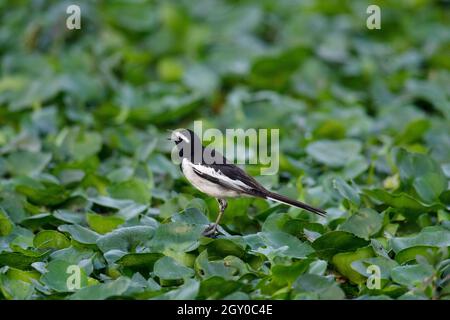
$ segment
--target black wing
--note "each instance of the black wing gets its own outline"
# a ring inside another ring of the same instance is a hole
[[[225,188],[228,188],[232,190],[250,195],[264,197],[267,192],[256,180],[240,168],[232,164],[203,164],[200,166],[206,169],[202,171],[199,166],[194,167],[194,172],[201,177],[209,181],[220,185]],[[214,175],[209,173],[208,170],[214,170]]]

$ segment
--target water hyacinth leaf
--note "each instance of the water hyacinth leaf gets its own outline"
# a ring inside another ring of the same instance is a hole
[[[398,266],[392,269],[391,274],[393,281],[399,284],[404,285],[408,287],[413,287],[425,282],[433,275],[433,271],[431,267],[427,267],[420,264],[415,265]]]
[[[39,205],[51,206],[55,206],[60,204],[67,200],[69,194],[67,190],[62,186],[56,183],[47,181],[37,181],[32,179],[28,177],[20,177],[20,179],[17,179],[16,191],[26,196],[30,202]]]
[[[33,271],[25,271],[18,269],[13,268],[9,268],[6,274],[10,279],[20,280],[31,284],[33,280],[37,280],[41,277],[40,276],[39,272]]]
[[[324,275],[327,269],[328,264],[327,261],[323,260],[315,260],[317,261],[313,261],[309,266],[308,273],[312,274],[323,275]]]
[[[414,179],[414,183],[413,184],[414,188],[423,201],[427,203],[431,203],[439,201],[439,197],[443,191],[447,189],[448,184],[447,179],[444,178],[442,174],[434,173],[427,173]]]
[[[329,260],[336,254],[340,252],[344,252],[353,251],[359,248],[366,246],[369,242],[356,236],[351,233],[344,231],[332,231],[323,235],[317,239],[312,243],[312,247],[315,249],[319,256],[325,258],[323,259]]]
[[[150,201],[151,195],[150,190],[147,185],[143,180],[139,179],[130,179],[132,180],[125,181],[111,185],[108,189],[109,194],[114,198],[121,199],[130,199],[138,203],[146,204]]]
[[[193,279],[187,279],[184,284],[177,288],[162,295],[156,297],[153,299],[162,300],[192,300],[196,298],[198,294],[200,286],[199,282]]]
[[[208,225],[209,224],[209,220],[208,219],[203,212],[196,208],[187,208],[187,209],[179,213],[172,216],[172,221],[176,222],[180,222],[190,224]]]
[[[103,196],[99,196],[94,198],[88,198],[95,206],[99,206],[105,208],[108,212],[115,213],[119,216],[127,220],[134,218],[147,209],[147,205],[136,203],[135,201],[129,200],[114,199],[114,198]]]
[[[307,271],[312,261],[311,259],[306,259],[302,260],[296,261],[289,265],[274,265],[271,269],[272,278],[274,282],[280,285],[291,284],[296,280],[299,276]]]
[[[14,226],[12,222],[6,212],[0,207],[0,237],[6,236],[9,235],[12,231]]]
[[[303,299],[307,298],[311,299],[330,300],[340,300],[345,298],[345,294],[339,286],[331,279],[323,276],[312,274],[304,274],[297,279],[293,285],[294,291],[296,294],[294,297],[298,299]]]
[[[155,234],[150,244],[154,251],[162,252],[166,250],[185,252],[191,251],[195,249],[199,246],[199,240],[204,229],[204,226],[200,225],[195,225],[178,222],[170,222],[172,223],[162,224],[156,229]]]
[[[349,162],[355,159],[359,154],[362,148],[362,146],[360,142],[356,140],[349,140],[342,140],[336,141],[326,140],[316,141],[308,145],[306,149],[307,153],[317,161],[325,165],[332,167],[340,167],[344,166]]]
[[[123,295],[129,287],[132,281],[128,278],[123,277],[119,277],[118,279],[111,281],[82,288],[68,298],[71,300],[102,300],[107,299],[111,297]]]
[[[416,245],[418,246],[413,246],[399,251],[395,256],[395,259],[398,263],[403,264],[412,261],[416,260],[416,257],[419,255],[425,256],[430,253],[436,252],[439,248],[436,246],[422,245]]]
[[[129,253],[124,255],[115,262],[123,267],[140,268],[145,268],[152,269],[156,261],[162,257],[162,254],[158,253]]]
[[[358,272],[353,269],[352,264],[355,261],[371,257],[373,256],[373,251],[371,247],[364,247],[357,250],[353,252],[347,252],[339,253],[333,256],[332,262],[336,267],[339,272],[350,280],[351,282],[359,284],[364,282],[365,278],[361,276]]]
[[[154,274],[159,278],[165,280],[173,280],[189,278],[194,275],[194,271],[191,269],[178,263],[176,260],[170,257],[163,257],[157,261],[154,266]]]
[[[396,152],[395,159],[399,170],[401,181],[407,185],[411,185],[415,180],[425,174],[436,174],[442,177],[444,177],[443,171],[437,162],[429,156],[427,155],[415,153],[411,153],[403,149],[397,149]]]
[[[79,213],[80,212],[74,212],[67,210],[58,210],[53,213],[53,216],[62,221],[67,222],[65,223],[80,224],[84,224],[85,222],[85,217],[84,215]]]
[[[21,222],[21,224],[25,227],[32,229],[36,229],[51,225],[57,225],[59,222],[54,216],[49,213],[43,213],[41,214],[37,214],[24,218]]]
[[[430,120],[421,118],[423,119],[418,119],[414,120],[407,124],[403,131],[396,136],[395,141],[398,145],[411,143],[421,139],[426,132],[427,132],[431,125]]]
[[[4,274],[0,274],[0,291],[5,298],[9,300],[27,300],[31,299],[35,291],[34,286],[28,282],[12,278]]]
[[[86,175],[84,171],[83,170],[73,169],[65,169],[60,172],[59,171],[58,177],[62,185],[70,185],[74,184],[74,185],[82,181],[83,179]]]
[[[341,178],[336,178],[334,181],[334,186],[341,196],[348,200],[357,206],[361,205],[360,204],[360,199],[358,191],[356,190]]]
[[[37,252],[33,255],[28,255],[23,253],[17,252],[0,252],[0,265],[13,267],[19,269],[23,270],[29,268],[32,263],[40,261],[45,258],[44,257],[48,255],[48,251],[41,253]]]
[[[216,257],[223,258],[230,255],[242,258],[245,256],[245,242],[240,239],[215,239],[207,244],[206,247],[208,251],[210,257]]]
[[[28,214],[25,209],[24,206],[25,201],[24,197],[20,195],[10,191],[2,190],[2,196],[0,199],[0,206],[12,222],[16,223],[20,222],[28,216]]]
[[[100,151],[102,144],[102,139],[101,135],[96,132],[92,132],[86,131],[76,128],[68,131],[63,144],[63,149],[67,150],[67,153],[76,160],[83,160],[98,153]]]
[[[231,294],[235,292],[241,288],[243,284],[237,281],[232,280],[228,280],[221,277],[214,276],[202,281],[200,284],[200,289],[198,295],[200,299],[220,299],[227,295]],[[219,286],[222,290],[216,290]]]
[[[342,224],[340,226],[340,230],[350,232],[359,237],[368,240],[370,236],[374,235],[381,229],[382,225],[382,216],[372,209],[368,208],[363,208],[349,218]]]
[[[402,250],[412,247],[417,246],[425,246],[446,247],[450,246],[450,231],[443,228],[437,227],[429,227],[424,229],[416,235],[408,237],[396,237],[391,239],[391,246],[394,252],[398,253]]]
[[[57,231],[51,230],[44,230],[35,235],[33,242],[34,246],[38,249],[62,249],[70,246],[70,240],[63,234]]]
[[[50,288],[58,292],[67,292],[74,291],[78,284],[82,287],[86,287],[88,283],[88,279],[84,270],[80,267],[63,260],[52,260],[47,266],[47,272],[42,276],[41,281]],[[73,287],[72,285],[72,281],[76,281]]]
[[[79,225],[62,225],[57,228],[62,232],[66,232],[70,234],[73,239],[83,244],[96,244],[97,241],[100,235],[93,231]]]
[[[381,189],[370,189],[372,190],[365,189],[364,193],[370,197],[375,199],[392,207],[400,209],[407,215],[414,219],[419,215],[424,212],[434,211],[443,207],[439,204],[431,204],[429,205],[421,202],[408,194],[404,193],[393,194]]]
[[[96,241],[97,245],[102,252],[106,252],[113,249],[125,251],[131,251],[135,249],[138,245],[142,245],[146,243],[152,237],[155,232],[154,228],[147,226],[135,226],[131,227],[126,227],[117,229],[111,232],[101,236]]]
[[[353,261],[351,264],[351,268],[363,276],[367,278],[374,274],[373,271],[370,271],[369,267],[375,267],[379,268],[380,272],[381,279],[385,279],[386,280],[390,279],[391,270],[399,265],[397,262],[391,259],[383,257],[375,257],[371,258],[366,258],[359,260]]]
[[[52,252],[50,255],[50,260],[63,260],[69,263],[79,265],[85,269],[87,275],[91,274],[92,268],[91,263],[93,259],[97,256],[96,252],[84,246],[71,245],[70,247]]]
[[[233,279],[234,277],[233,275],[235,271],[234,268],[232,268],[225,263],[224,260],[211,260],[210,262],[209,256],[207,250],[205,250],[200,253],[195,261],[195,269],[198,275],[205,279],[213,277],[219,277],[225,279]]]
[[[305,258],[314,251],[310,245],[287,233],[279,231],[275,232],[261,232],[257,234],[243,237],[244,239],[254,252],[260,253],[272,259],[277,256],[282,256],[296,258]]]
[[[115,229],[120,225],[124,223],[125,219],[115,216],[109,216],[90,213],[86,213],[86,219],[88,224],[91,229],[100,234],[104,234],[110,232]]]
[[[45,153],[25,151],[21,151],[10,154],[7,158],[7,165],[8,169],[12,175],[26,175],[31,176],[39,174],[48,164],[51,160],[52,156],[51,154]]]

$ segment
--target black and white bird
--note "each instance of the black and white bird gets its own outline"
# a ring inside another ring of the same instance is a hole
[[[180,166],[183,173],[186,178],[195,188],[208,195],[216,198],[219,204],[219,213],[215,223],[209,225],[203,234],[212,237],[216,235],[218,225],[227,206],[226,198],[231,198],[245,196],[257,197],[271,200],[306,210],[324,217],[326,213],[324,210],[310,206],[302,202],[277,194],[266,189],[252,177],[239,167],[231,163],[224,157],[213,149],[203,146],[201,141],[193,131],[188,129],[179,129],[172,132],[170,138],[176,145],[178,155],[181,161]],[[205,155],[209,155],[210,159],[205,159]],[[210,160],[214,157],[214,161]]]

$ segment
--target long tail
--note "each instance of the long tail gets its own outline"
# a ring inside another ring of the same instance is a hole
[[[300,208],[306,210],[324,217],[326,216],[326,211],[325,211],[321,209],[310,206],[302,202],[295,200],[289,198],[272,192],[268,192],[266,196],[267,199],[286,204],[292,206]]]

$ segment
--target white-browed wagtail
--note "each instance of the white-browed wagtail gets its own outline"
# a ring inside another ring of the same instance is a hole
[[[206,236],[215,236],[217,232],[217,228],[223,214],[227,206],[227,198],[246,196],[258,197],[271,200],[306,210],[324,217],[326,213],[324,210],[310,206],[302,202],[277,194],[266,189],[252,177],[239,167],[231,163],[224,157],[213,149],[203,146],[201,141],[193,131],[188,129],[179,129],[172,132],[170,138],[176,145],[178,154],[181,161],[180,166],[183,173],[187,180],[195,187],[202,192],[216,198],[219,204],[219,213],[215,223],[209,225],[203,234]]]

